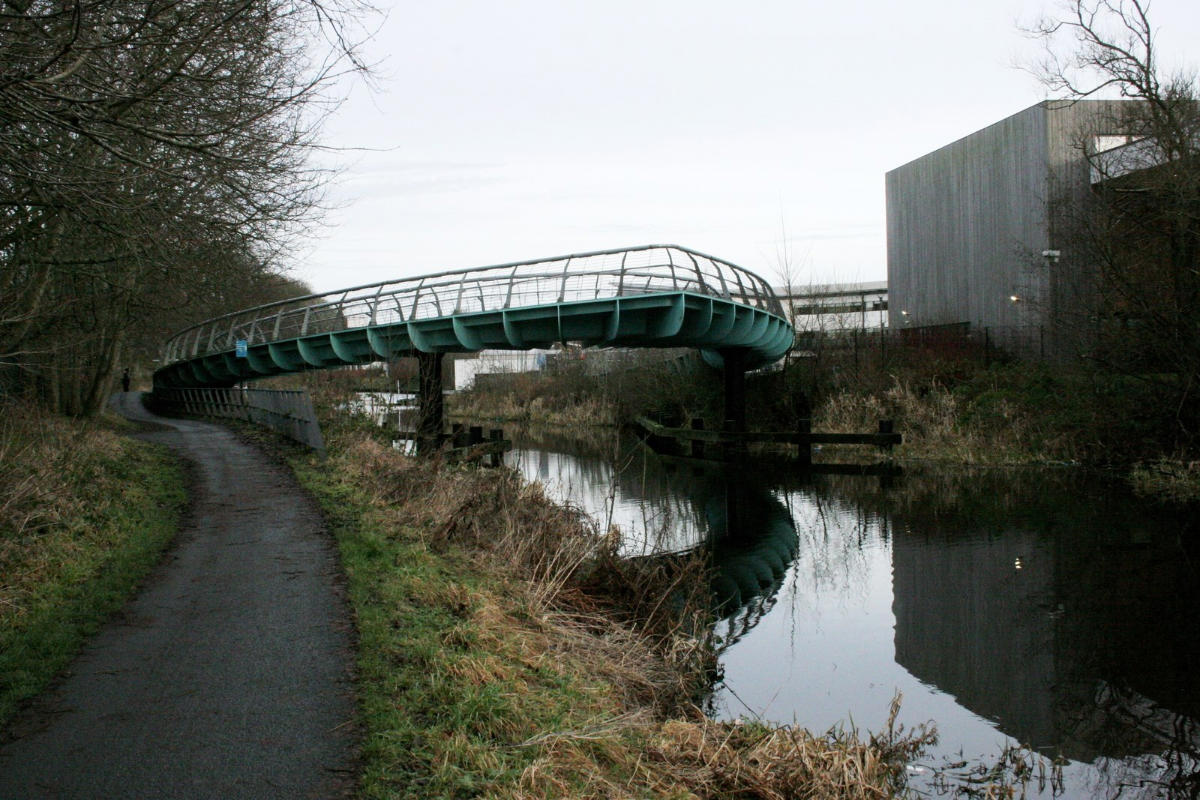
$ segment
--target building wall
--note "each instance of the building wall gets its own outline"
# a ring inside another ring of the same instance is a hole
[[[967,322],[976,327],[1028,325],[1029,306],[1021,301],[1043,287],[1030,285],[1030,267],[1048,245],[1046,210],[1048,173],[1047,108],[1041,103],[887,173],[886,178],[888,255],[889,325],[894,329]]]
[[[1082,233],[1078,215],[1084,196],[1091,192],[1091,170],[1082,148],[1090,147],[1095,136],[1121,134],[1121,108],[1133,101],[1090,100],[1073,103],[1057,102],[1049,104],[1047,139],[1050,173],[1048,212],[1050,249],[1060,252],[1057,262],[1044,264],[1045,298],[1043,323],[1050,332],[1048,339],[1059,357],[1067,359],[1087,351],[1092,342],[1097,292],[1093,269],[1080,255]]]
[[[1083,149],[1097,134],[1120,134],[1120,107],[1129,101],[1084,100],[1073,102],[1047,100],[893,170],[886,174],[889,308],[889,326],[894,329],[965,323],[974,328],[1023,329],[1045,339],[1044,354],[1065,356],[1085,345],[1091,295],[1089,267],[1072,253],[1070,223],[1063,215],[1071,199],[1089,191],[1090,175]],[[1048,249],[1061,253],[1056,262],[1042,257]]]

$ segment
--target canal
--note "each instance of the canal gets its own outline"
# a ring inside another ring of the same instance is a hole
[[[515,434],[508,462],[559,499],[582,507],[601,527],[619,526],[629,556],[711,548],[722,676],[709,698],[709,713],[723,719],[760,719],[822,731],[839,724],[870,732],[883,726],[892,697],[902,694],[902,724],[933,723],[939,734],[939,745],[909,771],[913,788],[931,796],[959,791],[1018,743],[1061,765],[1061,781],[1030,782],[1027,797],[1197,797],[1200,793],[1200,552],[1196,518],[1138,501],[1118,485],[1072,471],[926,471],[879,475],[807,473],[788,467],[726,469],[658,456],[632,439],[583,438],[531,431]]]

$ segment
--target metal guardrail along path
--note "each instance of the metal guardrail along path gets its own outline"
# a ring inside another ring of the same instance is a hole
[[[469,352],[487,349],[547,348],[557,342],[578,342],[585,346],[644,347],[697,347],[712,366],[723,364],[722,352],[737,351],[747,369],[768,364],[785,355],[795,336],[777,297],[762,278],[728,262],[674,245],[650,245],[628,249],[593,252],[366,285],[254,307],[206,321],[173,335],[164,348],[163,365],[154,375],[156,387],[228,387],[242,380],[425,353]]]
[[[242,387],[226,388],[164,388],[160,386],[149,396],[154,411],[241,420],[268,427],[323,454],[325,447],[320,426],[307,390],[271,390]]]

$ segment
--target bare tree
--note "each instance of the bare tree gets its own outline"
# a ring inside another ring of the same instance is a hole
[[[1045,20],[1030,32],[1044,42],[1044,57],[1034,70],[1048,88],[1068,100],[1096,97],[1120,97],[1130,102],[1110,104],[1080,132],[1078,143],[1091,174],[1086,191],[1062,189],[1053,214],[1079,275],[1091,283],[1087,290],[1093,332],[1090,354],[1106,366],[1161,382],[1171,393],[1181,434],[1194,438],[1200,417],[1197,391],[1200,380],[1200,90],[1194,70],[1163,74],[1146,0],[1070,0],[1060,17]]]
[[[307,164],[323,118],[335,105],[328,88],[343,71],[363,69],[354,51],[355,0],[201,0],[180,3],[169,0],[5,0],[0,6],[0,364],[36,373],[52,403],[74,413],[98,409],[115,364],[146,321],[163,309],[174,310],[181,323],[213,311],[211,300],[276,270],[296,234],[315,215],[325,174]],[[62,402],[63,386],[71,387],[69,402]]]

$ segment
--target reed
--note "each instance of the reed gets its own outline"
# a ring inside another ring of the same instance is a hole
[[[896,378],[884,392],[866,394],[845,390],[830,395],[815,410],[813,428],[831,432],[872,431],[881,419],[893,420],[896,429],[904,434],[904,442],[893,451],[894,458],[939,461],[960,464],[1030,464],[1069,458],[1063,447],[1046,447],[1043,439],[1033,429],[1033,421],[1017,404],[1002,398],[989,402],[986,413],[959,394],[940,384],[917,385]],[[830,448],[826,456],[840,461],[855,458],[849,448]]]

